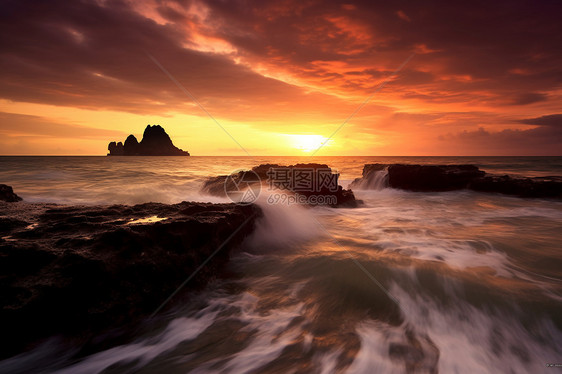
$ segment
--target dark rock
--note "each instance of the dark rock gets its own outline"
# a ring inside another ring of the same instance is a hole
[[[22,200],[22,198],[18,196],[18,195],[14,193],[12,187],[4,184],[0,184],[0,201],[11,202],[17,202]]]
[[[116,147],[116,143],[115,141],[108,143],[108,151],[109,151],[108,155],[116,155],[117,152]]]
[[[232,175],[232,179],[226,180],[230,176],[224,175],[213,177],[208,177],[203,183],[201,190],[206,193],[213,196],[226,197],[226,190],[232,190],[235,188],[233,180],[236,180],[240,178],[239,173]],[[224,183],[228,183],[226,187]]]
[[[514,178],[507,175],[501,176],[488,175],[484,177],[476,179],[470,183],[469,188],[475,191],[507,194],[521,197],[542,198],[562,198],[562,177],[556,177],[520,178]]]
[[[139,153],[139,144],[135,136],[133,135],[129,135],[125,141],[124,146],[124,155],[138,155]]]
[[[24,351],[43,339],[56,335],[77,339],[83,344],[93,337],[109,331],[117,335],[131,331],[134,325],[158,308],[174,290],[224,243],[224,247],[190,280],[183,295],[202,287],[210,280],[220,276],[231,251],[253,230],[255,220],[262,214],[255,205],[241,206],[233,204],[205,204],[185,202],[173,205],[151,203],[133,206],[85,207],[44,206],[33,219],[37,224],[29,226],[15,222],[8,231],[9,240],[0,241],[0,328],[2,332],[1,350],[3,358]],[[167,219],[157,222],[147,222],[139,219],[156,216]],[[0,215],[17,214],[14,210],[4,210],[0,205]],[[17,207],[25,210],[29,203]]]
[[[280,193],[287,193],[300,199],[295,202],[310,206],[319,205],[326,205],[332,207],[356,207],[360,201],[356,200],[352,191],[343,189],[338,183],[339,174],[333,173],[331,168],[327,164],[309,163],[286,166],[275,164],[262,164],[253,168],[249,171],[240,171],[229,176],[224,175],[209,178],[203,183],[202,192],[207,193],[211,195],[225,197],[229,191],[238,191],[239,186],[242,181],[250,184],[255,183],[261,183],[264,188],[268,188]],[[274,180],[280,182],[269,172],[273,169],[281,169],[288,170],[290,175],[296,171],[311,173],[314,178],[318,178],[319,173],[323,173],[324,177],[328,178],[332,178],[333,182],[330,186],[319,186],[315,185],[311,188],[299,188],[294,184],[289,182],[285,188],[280,188],[280,183],[274,183]]]
[[[377,175],[384,171],[386,172],[386,187],[415,191],[427,192],[432,191],[449,191],[463,189],[468,189],[481,192],[487,192],[507,194],[521,197],[554,198],[562,198],[562,177],[518,178],[507,176],[499,176],[487,174],[474,165],[414,165],[392,164],[365,164],[362,178],[358,178],[350,184],[350,188],[368,188]]]
[[[485,173],[472,165],[422,165],[384,164],[365,164],[363,171],[363,177],[354,181],[350,186],[354,188],[359,186],[363,180],[373,179],[374,174],[384,170],[388,172],[387,181],[388,187],[408,190],[413,191],[447,191],[467,188],[470,182],[476,178],[483,176]]]
[[[157,125],[152,126],[148,125],[145,130],[141,142],[139,143],[134,135],[129,135],[126,140],[124,145],[120,142],[116,144],[113,142],[109,143],[108,149],[109,151],[109,156],[119,155],[134,156],[189,156],[189,152],[184,151],[174,146],[169,136],[161,126]]]
[[[337,204],[333,207],[344,207],[353,208],[357,207],[362,204],[363,204],[363,200],[357,200],[352,190],[350,189],[345,189],[344,190],[342,186],[338,186],[338,191],[336,195],[337,197]]]
[[[396,164],[388,166],[388,183],[391,188],[397,188],[414,191],[449,191],[467,188],[470,182],[479,177],[484,176],[485,172],[479,170],[479,168],[473,165],[406,165]]]
[[[143,155],[164,156],[187,156],[190,154],[174,146],[171,139],[162,127],[158,125],[152,126],[148,125],[143,134],[143,138],[139,144],[140,153]]]
[[[124,155],[124,147],[122,142],[117,142],[119,143],[114,142],[112,142],[108,144],[108,149],[110,153],[107,155],[115,155],[119,156]]]
[[[268,172],[273,168],[278,168],[287,167],[277,164],[261,164],[257,166],[256,166],[251,169],[253,171],[259,176],[262,181],[267,181],[268,177]]]
[[[27,222],[23,221],[19,219],[8,217],[0,217],[0,234],[5,235],[3,234],[7,234],[13,230],[16,229],[28,226],[30,224]]]

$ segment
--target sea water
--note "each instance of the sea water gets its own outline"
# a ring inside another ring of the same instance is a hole
[[[52,345],[0,362],[0,372],[37,371],[75,373],[124,372],[147,373],[433,373],[552,373],[562,361],[562,202],[464,191],[417,193],[384,188],[383,182],[353,192],[365,203],[358,208],[304,208],[298,205],[268,204],[266,191],[257,199],[265,214],[230,262],[230,269],[239,276],[213,282],[187,305],[180,305],[152,327],[150,323],[131,341],[74,361]],[[52,202],[64,204],[131,204],[152,201],[175,203],[183,200],[225,202],[229,200],[199,193],[205,178],[266,163],[293,164],[299,162],[324,162],[341,173],[340,182],[345,186],[360,175],[365,163],[475,164],[489,173],[522,176],[562,175],[562,158],[530,157],[330,157],[299,158],[283,157],[0,157],[0,182],[13,186],[15,192],[29,202]]]

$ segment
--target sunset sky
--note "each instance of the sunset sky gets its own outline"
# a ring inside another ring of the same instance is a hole
[[[0,155],[104,155],[110,141],[123,141],[130,132],[140,139],[147,124],[161,124],[177,146],[195,155],[245,155],[244,151],[173,80],[189,91],[207,112],[252,155],[307,155],[325,140],[372,95],[372,99],[353,116],[316,155],[562,155],[562,1],[359,1],[331,2],[300,0],[230,1],[154,0],[146,1],[106,0],[58,1],[3,0],[0,6]],[[414,55],[396,75],[392,72]]]

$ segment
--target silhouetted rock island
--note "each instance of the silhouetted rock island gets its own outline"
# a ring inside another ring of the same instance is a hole
[[[113,142],[109,143],[108,148],[109,151],[108,156],[190,156],[189,152],[180,149],[174,146],[171,139],[164,129],[164,128],[159,125],[148,125],[145,130],[141,142],[139,143],[134,135],[129,135],[123,144],[122,142]]]

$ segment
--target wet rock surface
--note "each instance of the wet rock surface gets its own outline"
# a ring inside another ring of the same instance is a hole
[[[351,189],[344,189],[338,183],[339,174],[335,173],[327,164],[309,163],[307,164],[298,164],[286,166],[277,164],[262,164],[253,168],[248,171],[240,171],[229,176],[225,175],[207,178],[202,187],[202,192],[212,195],[224,197],[229,192],[238,190],[244,185],[255,183],[262,183],[262,189],[270,189],[270,192],[297,194],[304,198],[304,205],[324,205],[332,207],[356,207],[362,202],[356,199]],[[312,188],[296,188],[292,174],[296,172],[307,172],[314,178],[318,177],[319,173],[325,173],[324,178],[333,178],[335,184],[330,186],[323,186]],[[319,204],[311,203],[310,196],[317,197],[334,197],[336,202],[324,204]],[[287,171],[286,178],[282,182],[271,174],[272,170],[278,170]],[[283,188],[278,187],[280,183],[285,183]]]
[[[255,205],[184,203],[170,205],[151,203],[132,206],[63,206],[39,204],[18,204],[0,203],[0,291],[2,295],[0,310],[1,350],[3,359],[31,348],[43,339],[56,335],[78,339],[82,344],[103,333],[118,336],[155,311],[186,278],[204,264],[178,296],[182,298],[223,274],[230,251],[252,232],[255,221],[262,213]]]
[[[14,193],[12,187],[4,184],[0,184],[0,201],[11,202],[15,202],[20,201],[23,199]]]
[[[357,188],[363,181],[372,179],[375,173],[387,171],[387,187],[402,189],[413,191],[448,191],[466,188],[471,181],[477,178],[484,176],[486,172],[480,171],[475,165],[415,165],[393,164],[366,164],[363,169],[362,178],[357,179],[351,183],[350,188]]]
[[[521,178],[516,178],[506,175],[502,176],[490,175],[486,175],[485,177],[476,179],[470,183],[469,188],[475,191],[507,194],[521,197],[540,198],[562,198],[562,177],[553,176],[549,177]]]
[[[362,177],[355,180],[350,184],[350,188],[359,188],[368,184],[370,180],[376,179],[376,173],[386,173],[386,187],[423,192],[436,192],[466,189],[482,192],[500,193],[522,197],[553,198],[562,198],[562,177],[518,178],[505,175],[501,176],[488,174],[474,165],[415,165],[393,164],[365,164]]]

